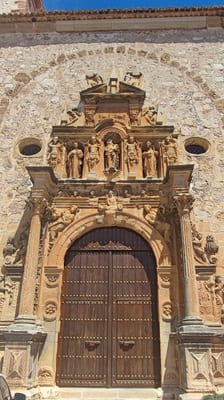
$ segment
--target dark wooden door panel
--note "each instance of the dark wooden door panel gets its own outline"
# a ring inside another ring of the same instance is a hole
[[[72,246],[67,255],[63,281],[61,317],[61,327],[59,336],[57,374],[57,382],[59,386],[118,386],[155,387],[160,385],[160,369],[159,336],[157,308],[157,286],[154,256],[145,241],[135,233],[125,229],[113,228],[103,228],[91,232],[81,238]]]

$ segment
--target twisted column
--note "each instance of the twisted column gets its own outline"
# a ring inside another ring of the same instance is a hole
[[[182,250],[182,268],[183,280],[184,288],[183,286],[184,304],[184,316],[182,321],[182,325],[189,325],[202,324],[199,311],[199,306],[197,285],[196,278],[194,257],[192,240],[192,236],[190,216],[194,200],[193,196],[189,194],[181,194],[174,197],[176,204],[180,221],[181,232]]]

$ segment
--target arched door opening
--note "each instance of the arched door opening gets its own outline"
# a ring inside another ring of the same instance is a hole
[[[96,229],[88,233],[76,241],[69,250],[66,255],[62,289],[61,308],[61,326],[59,336],[57,363],[57,385],[62,386],[93,386],[116,387],[160,387],[160,357],[156,265],[155,259],[151,249],[145,240],[131,230],[121,228],[111,227]]]

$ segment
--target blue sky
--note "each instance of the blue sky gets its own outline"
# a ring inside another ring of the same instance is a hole
[[[156,8],[179,7],[202,6],[207,6],[224,5],[224,0],[160,0],[97,0],[47,0],[43,0],[46,11],[55,10],[94,10],[98,9],[129,8]]]

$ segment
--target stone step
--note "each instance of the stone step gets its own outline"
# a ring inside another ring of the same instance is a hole
[[[43,400],[159,400],[163,400],[163,391],[160,389],[140,388],[142,389],[134,388],[72,388],[40,388],[40,398]]]

